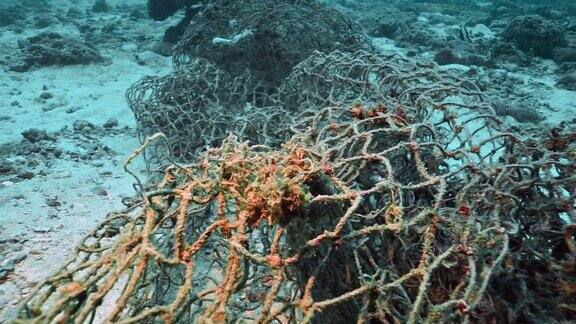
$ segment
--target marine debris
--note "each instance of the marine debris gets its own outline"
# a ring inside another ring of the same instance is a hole
[[[505,7],[497,0],[486,11],[474,2],[395,1],[391,12],[403,12],[396,18],[367,17],[357,22],[341,13],[352,7],[372,11],[383,2],[336,1],[340,9],[304,0],[240,1],[216,0],[188,12],[174,34],[179,39],[174,56],[174,71],[164,76],[145,76],[125,93],[136,120],[141,144],[123,166],[132,177],[138,195],[125,201],[126,209],[110,213],[77,247],[74,256],[26,297],[13,323],[223,323],[228,322],[343,323],[532,323],[576,320],[576,119],[553,125],[535,125],[544,119],[530,100],[517,104],[511,96],[523,79],[499,68],[512,63],[531,67],[542,57],[564,60],[562,85],[570,88],[574,72],[569,40],[562,40],[556,25],[517,6]],[[364,34],[362,24],[372,22],[371,34],[393,37],[402,45],[418,44],[418,50],[388,53]],[[465,6],[487,14],[470,22],[495,38],[474,33],[450,14]],[[51,133],[31,128],[22,134],[29,149],[51,145]],[[549,45],[545,37],[525,38],[540,29],[525,26],[545,26],[562,44],[535,53],[530,47]],[[112,120],[101,128],[81,119],[74,123],[74,132],[104,132],[118,124]],[[158,16],[161,21],[186,7],[183,2],[168,2]],[[142,156],[148,164],[147,181],[133,163]],[[517,17],[506,26],[494,20],[494,12]],[[16,272],[14,262],[0,268],[2,279]],[[428,50],[427,55],[447,64],[441,67],[417,55]],[[501,118],[511,116],[526,124],[510,124]],[[450,20],[453,31],[435,28]],[[458,39],[463,25],[466,40]],[[55,197],[46,204],[61,205]]]
[[[75,257],[34,292],[21,309],[20,319],[40,322],[92,320],[125,323],[161,320],[168,322],[233,322],[242,320],[264,322],[396,321],[400,322],[497,321],[507,318],[570,318],[574,316],[571,289],[576,281],[575,225],[565,221],[573,218],[576,189],[576,132],[573,124],[548,132],[514,132],[504,128],[475,84],[450,72],[438,72],[431,66],[415,65],[404,59],[365,53],[316,53],[296,67],[280,91],[292,111],[300,111],[292,121],[292,137],[279,147],[247,143],[232,135],[188,164],[174,163],[166,168],[162,180],[143,186],[142,196],[127,210],[114,213],[81,243]],[[514,293],[549,297],[530,301],[530,312],[516,313],[514,297],[505,287],[525,287]],[[127,163],[152,143],[167,140],[160,134],[148,138]]]

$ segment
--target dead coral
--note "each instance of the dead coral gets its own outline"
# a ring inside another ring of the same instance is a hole
[[[17,72],[24,72],[36,68],[44,66],[63,65],[73,65],[97,63],[103,62],[104,58],[94,46],[69,37],[63,36],[59,34],[50,32],[44,32],[29,38],[19,43],[19,51],[15,56],[10,64],[9,69]]]
[[[552,58],[555,49],[567,46],[567,42],[563,31],[558,26],[538,15],[528,15],[515,18],[504,31],[502,36],[503,40],[508,41],[514,44],[520,49],[526,53],[544,58]]]
[[[21,24],[25,20],[26,16],[26,8],[20,5],[10,5],[12,6],[5,5],[0,6],[0,27],[4,27]]]

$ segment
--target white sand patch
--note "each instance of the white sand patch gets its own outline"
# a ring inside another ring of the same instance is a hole
[[[43,68],[25,73],[8,72],[0,76],[0,114],[12,116],[11,121],[0,121],[0,144],[19,139],[22,132],[30,128],[46,129],[48,131],[56,131],[66,126],[71,126],[72,122],[80,119],[87,120],[97,125],[101,125],[111,118],[116,118],[121,126],[135,126],[133,116],[126,104],[124,93],[129,86],[144,76],[149,75],[163,74],[167,72],[170,65],[170,59],[154,54],[158,58],[156,62],[160,67],[151,68],[139,65],[134,58],[123,57],[117,58],[118,53],[109,52],[104,55],[112,58],[112,62],[108,65],[97,65],[54,67]],[[42,101],[39,96],[44,92],[49,92],[55,97]],[[74,113],[67,113],[67,109],[73,109]],[[18,102],[18,106],[13,106],[13,102]]]
[[[556,77],[553,71],[556,69],[556,64],[549,60],[544,60],[538,70],[532,71],[515,72],[505,71],[524,81],[524,85],[519,85],[526,91],[535,97],[540,99],[541,104],[538,108],[544,118],[543,124],[551,126],[558,126],[559,123],[573,120],[576,116],[576,91],[567,90],[556,87]]]
[[[388,55],[396,54],[405,55],[407,51],[406,49],[396,46],[395,41],[385,37],[372,37],[371,39],[373,43],[373,44],[378,51],[383,54]]]

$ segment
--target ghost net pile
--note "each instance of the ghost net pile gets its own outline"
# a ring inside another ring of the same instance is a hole
[[[327,53],[337,50],[350,52],[371,48],[371,43],[359,25],[335,10],[312,0],[273,0],[269,1],[251,0],[236,1],[216,0],[208,4],[204,10],[193,19],[177,47],[174,62],[177,67],[184,66],[198,57],[206,59],[233,76],[241,75],[247,71],[254,78],[273,92],[291,72],[293,67],[305,59],[316,50]]]
[[[141,141],[159,131],[166,135],[166,145],[153,145],[146,150],[146,160],[152,165],[162,165],[162,159],[169,155],[180,161],[191,162],[206,145],[218,146],[228,133],[234,133],[242,140],[275,146],[289,138],[287,131],[290,120],[295,115],[278,105],[277,89],[295,66],[316,50],[327,52],[335,50],[352,51],[372,47],[360,27],[336,11],[320,5],[315,1],[276,0],[272,1],[229,1],[219,0],[210,2],[192,21],[178,46],[174,57],[175,71],[164,77],[146,77],[135,84],[127,91],[127,100],[137,120]]]
[[[114,214],[79,246],[78,255],[37,289],[21,309],[21,320],[130,323],[175,322],[322,322],[357,321],[406,322],[492,321],[500,314],[493,311],[498,294],[490,281],[515,269],[518,256],[509,243],[516,240],[524,244],[522,212],[549,206],[548,217],[534,221],[550,225],[562,214],[574,223],[575,161],[574,128],[557,131],[555,139],[535,140],[535,133],[530,137],[504,130],[474,84],[448,72],[437,73],[432,67],[412,65],[402,59],[359,52],[355,54],[316,54],[297,67],[281,92],[291,98],[291,105],[305,105],[312,110],[301,113],[293,122],[293,137],[279,148],[248,144],[231,135],[219,147],[208,149],[196,162],[185,165],[175,164],[166,169],[164,179],[146,193],[132,211]],[[565,244],[561,258],[549,256],[550,263],[562,268],[551,273],[566,282],[574,282],[574,225],[563,225],[559,244]],[[290,88],[300,91],[302,99],[288,95]],[[566,308],[575,306],[564,299]]]

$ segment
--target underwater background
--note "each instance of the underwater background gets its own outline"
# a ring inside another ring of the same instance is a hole
[[[576,319],[576,2],[565,0],[435,0],[3,0],[0,4],[0,290],[0,322],[28,323],[291,322],[345,323],[356,322],[394,323],[447,322],[512,323],[569,323]]]

